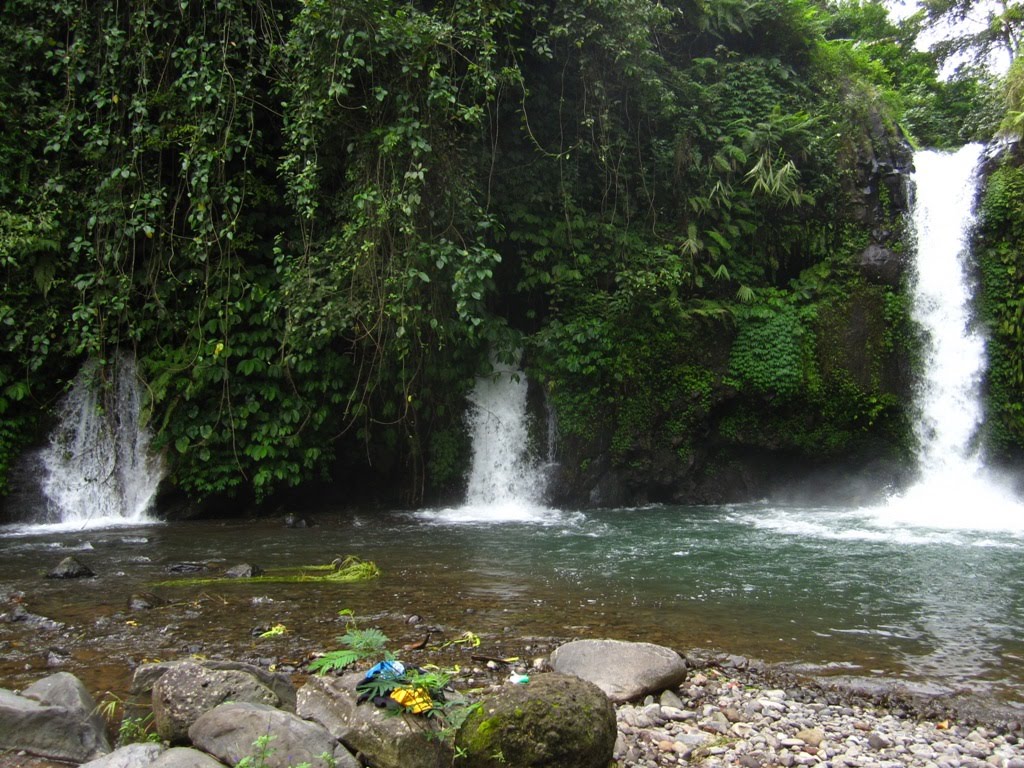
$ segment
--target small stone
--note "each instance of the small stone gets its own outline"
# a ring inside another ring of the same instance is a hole
[[[823,730],[819,728],[809,728],[798,731],[795,735],[796,738],[801,740],[813,747],[817,747],[825,740],[826,736]]]
[[[872,749],[879,751],[891,748],[893,744],[891,740],[875,731],[873,731],[868,738],[868,742]]]
[[[664,707],[673,707],[679,709],[683,709],[683,703],[680,697],[676,693],[671,690],[666,690],[661,693],[660,700],[660,704]]]
[[[691,711],[670,706],[662,705],[661,710],[662,717],[670,721],[681,722],[693,719],[697,716],[696,712]]]
[[[675,751],[674,749],[675,743],[666,739],[658,742],[657,746],[660,752],[671,752]]]

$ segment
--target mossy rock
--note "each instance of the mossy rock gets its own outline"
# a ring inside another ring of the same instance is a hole
[[[470,716],[458,731],[455,742],[461,757],[456,764],[481,768],[520,768],[550,766],[562,768],[607,768],[611,760],[617,733],[615,713],[611,702],[597,686],[573,676],[551,673],[536,676],[527,685],[509,685],[481,702],[481,707]]]

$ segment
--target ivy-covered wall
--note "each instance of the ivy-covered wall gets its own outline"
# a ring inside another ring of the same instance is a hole
[[[987,329],[988,370],[985,387],[985,445],[994,461],[1018,464],[1024,455],[1024,159],[1017,144],[1006,148],[988,169],[984,193],[979,203],[978,232],[975,250],[981,277],[981,317]]]
[[[491,4],[465,0],[176,0],[8,0],[0,9],[0,492],[19,457],[45,440],[62,393],[89,359],[105,370],[123,354],[135,356],[146,394],[143,416],[170,468],[167,486],[190,503],[247,504],[319,482],[346,497],[410,505],[460,493],[468,455],[463,419],[466,393],[491,359],[524,350],[531,378],[543,387],[560,420],[566,495],[574,499],[699,498],[732,493],[721,478],[766,467],[901,456],[906,446],[907,332],[900,287],[900,214],[906,157],[898,123],[941,144],[960,135],[922,118],[931,105],[952,117],[969,113],[977,100],[943,101],[935,57],[914,50],[912,32],[887,21],[882,5],[851,0],[518,0]]]

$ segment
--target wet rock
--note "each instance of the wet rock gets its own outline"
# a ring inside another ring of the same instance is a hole
[[[23,622],[28,626],[45,631],[58,631],[64,628],[65,624],[40,615],[29,612],[24,605],[17,604],[9,611],[0,615],[0,620],[6,623]]]
[[[162,744],[148,743],[137,743],[122,747],[106,755],[83,764],[78,768],[151,768],[159,757],[166,749]]]
[[[141,611],[150,610],[154,608],[165,604],[166,601],[151,593],[135,593],[130,596],[128,602],[128,609],[134,611]]]
[[[899,287],[906,265],[905,259],[899,254],[890,249],[876,243],[867,246],[860,256],[859,267],[862,274],[870,281],[894,287]]]
[[[69,556],[64,558],[61,562],[46,574],[46,578],[57,579],[66,579],[87,578],[94,577],[95,573],[73,556]]]
[[[551,665],[555,672],[574,675],[595,684],[614,702],[623,702],[679,686],[686,674],[686,666],[679,654],[668,648],[648,643],[637,643],[612,640],[579,640],[562,645],[551,654]]]
[[[284,525],[286,528],[297,529],[304,529],[312,527],[315,527],[316,523],[312,519],[298,515],[294,513],[287,513],[284,518]]]
[[[450,765],[454,757],[452,750],[438,738],[435,720],[411,716],[399,716],[366,703],[360,705],[356,704],[355,686],[364,679],[363,673],[350,673],[338,678],[311,677],[298,692],[296,711],[299,716],[319,723],[353,752],[360,754],[372,765],[412,768],[434,768],[438,765]]]
[[[224,576],[228,578],[251,578],[263,575],[264,571],[260,566],[252,564],[244,563],[233,566],[225,571]]]
[[[111,751],[105,732],[105,724],[96,711],[95,701],[79,680],[69,673],[59,672],[42,679],[26,688],[20,695],[5,689],[0,689],[0,752],[23,750],[29,754],[52,759],[78,763],[93,759]]]
[[[617,736],[615,712],[607,697],[596,685],[569,675],[551,673],[537,676],[528,685],[509,685],[482,700],[481,706],[469,716],[456,735],[456,747],[465,751],[466,763],[477,768],[512,768],[531,766],[559,766],[563,768],[605,768],[611,760]]]
[[[208,566],[204,563],[196,562],[180,562],[169,564],[166,569],[169,573],[199,573],[208,570]]]
[[[262,761],[264,768],[288,768],[306,763],[312,768],[359,768],[359,763],[323,726],[269,706],[253,703],[233,702],[222,704],[200,716],[190,728],[188,734],[194,746],[230,765],[235,765],[245,757],[254,755],[254,743],[262,736],[269,736],[269,752]]]
[[[172,743],[181,743],[186,740],[191,725],[206,712],[227,701],[245,702],[276,707],[282,702],[276,694],[253,675],[241,670],[221,670],[209,669],[188,659],[172,666],[162,674],[152,687],[152,700],[154,725],[160,737]]]

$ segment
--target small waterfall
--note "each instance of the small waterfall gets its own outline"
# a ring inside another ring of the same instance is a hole
[[[535,443],[547,441],[550,452],[552,424],[549,419],[547,435],[538,434],[531,424],[527,379],[521,369],[494,364],[494,371],[490,375],[478,377],[470,397],[467,419],[472,445],[472,453],[465,504],[461,507],[421,511],[417,516],[433,522],[461,524],[480,524],[512,522],[555,524],[564,520],[566,516],[543,505],[548,465],[533,447]]]
[[[966,268],[981,145],[971,144],[953,154],[925,151],[915,154],[915,197],[913,222],[916,234],[916,277],[913,289],[914,317],[928,335],[924,374],[917,394],[919,482],[904,493],[891,499],[879,513],[888,520],[927,527],[1014,530],[1024,527],[1024,509],[985,471],[976,437],[982,420],[980,386],[985,367],[985,340],[971,319],[971,283]]]
[[[539,506],[544,492],[543,474],[530,449],[531,439],[529,425],[527,380],[523,372],[516,369],[496,368],[492,375],[478,378],[470,399],[471,405],[469,421],[473,449],[466,504],[471,507],[515,507],[534,508]]]
[[[140,421],[141,393],[133,358],[122,355],[107,369],[94,360],[88,361],[76,377],[60,408],[58,424],[41,456],[44,472],[42,489],[47,501],[47,522],[73,528],[79,528],[151,522],[147,514],[164,473],[163,461],[150,451],[150,432]]]

